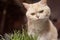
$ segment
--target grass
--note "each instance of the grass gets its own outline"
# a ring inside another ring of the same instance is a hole
[[[33,38],[32,36],[28,36],[27,32],[23,31],[22,30],[22,34],[20,31],[14,31],[14,33],[12,34],[5,34],[5,40],[37,40],[37,36],[35,35]]]

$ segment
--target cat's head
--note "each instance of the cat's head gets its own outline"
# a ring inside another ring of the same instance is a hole
[[[27,10],[26,15],[28,19],[35,20],[42,20],[49,19],[50,13],[50,9],[47,5],[47,0],[42,0],[36,3],[31,4],[25,3],[23,3],[23,4]]]

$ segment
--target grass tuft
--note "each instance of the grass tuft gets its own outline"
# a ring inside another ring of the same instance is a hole
[[[13,34],[5,34],[5,40],[37,40],[37,36],[36,35],[33,37],[28,35],[27,32],[26,33],[23,29],[22,34],[20,31],[16,31],[16,29]]]

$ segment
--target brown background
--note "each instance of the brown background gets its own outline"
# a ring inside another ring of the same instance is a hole
[[[52,18],[54,17],[60,19],[60,0],[48,0],[48,3],[52,11],[52,16],[51,14]]]

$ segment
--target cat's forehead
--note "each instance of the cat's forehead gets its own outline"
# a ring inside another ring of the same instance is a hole
[[[35,11],[39,11],[44,9],[44,5],[40,4],[32,4],[29,9],[29,11],[34,12]]]

